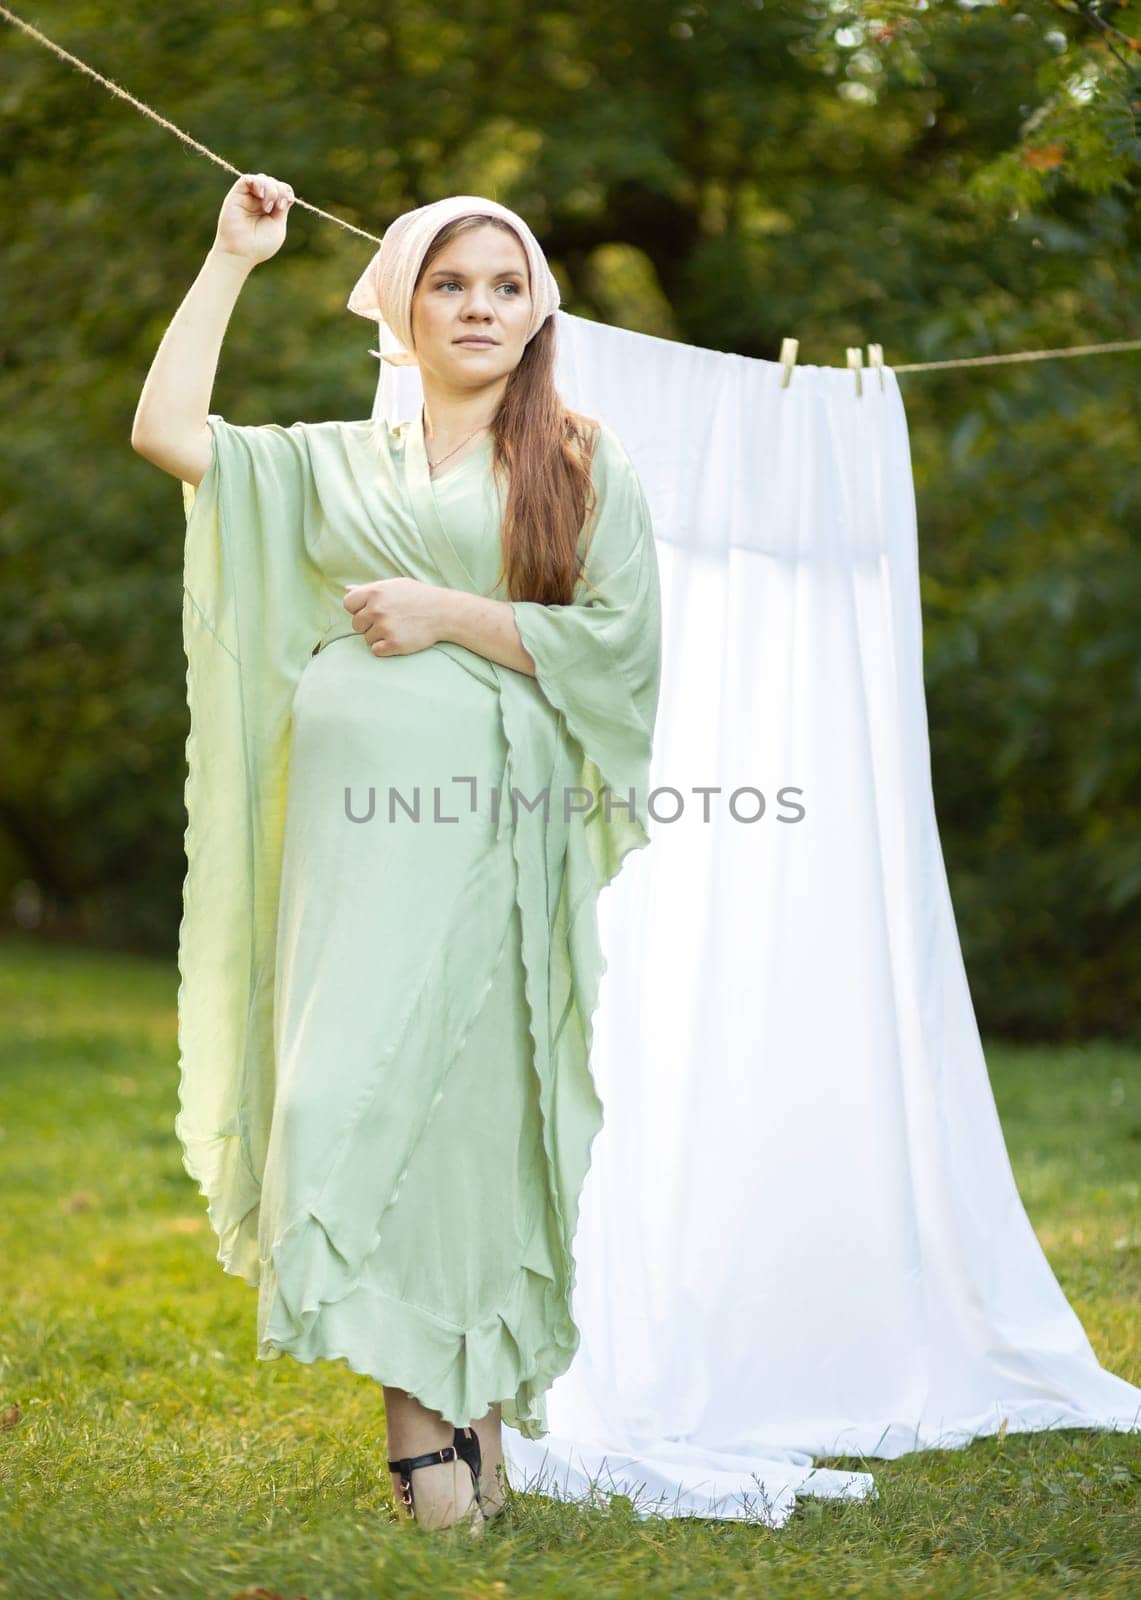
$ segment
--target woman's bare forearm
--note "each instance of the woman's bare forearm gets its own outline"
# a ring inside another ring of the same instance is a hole
[[[175,448],[208,435],[207,419],[222,343],[232,312],[245,282],[256,263],[215,247],[210,248],[199,272],[163,335],[144,383],[135,415],[131,438],[132,447],[146,455],[149,448]]]
[[[456,643],[492,661],[531,676],[536,676],[536,664],[522,642],[510,603],[462,590],[440,587],[437,594],[437,635],[439,639]]]

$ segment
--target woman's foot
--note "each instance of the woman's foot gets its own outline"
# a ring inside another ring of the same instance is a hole
[[[481,1536],[485,1520],[477,1498],[472,1472],[467,1463],[459,1458],[436,1462],[413,1468],[410,1472],[412,1507],[407,1506],[400,1472],[390,1472],[397,1513],[412,1518],[426,1528],[442,1528],[466,1523],[474,1536]],[[453,1426],[404,1391],[384,1386],[388,1460],[412,1458],[453,1444]]]
[[[392,1474],[393,1492],[399,1515],[415,1521],[425,1528],[438,1529],[464,1524],[472,1536],[479,1537],[483,1530],[484,1516],[476,1500],[471,1470],[464,1461],[456,1460],[417,1467],[411,1473],[414,1506],[411,1510],[404,1504],[402,1483],[399,1474]]]

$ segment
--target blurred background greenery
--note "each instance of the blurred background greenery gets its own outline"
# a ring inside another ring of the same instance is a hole
[[[1140,255],[1137,197],[1140,6],[1116,3],[821,3],[477,0],[445,7],[413,0],[288,0],[254,5],[42,2],[22,16],[243,170],[272,172],[305,198],[378,236],[396,213],[452,191],[491,194],[527,216],[557,272],[567,312],[770,361],[791,334],[803,363],[842,365],[846,346],[879,341],[889,364],[1135,338]],[[183,519],[179,486],[130,450],[132,414],[155,347],[209,247],[229,174],[5,24],[0,192],[6,224],[0,330],[0,568],[4,589],[0,723],[0,930],[174,955],[180,911],[186,711],[180,616]],[[1135,353],[901,376],[915,466],[933,780],[944,853],[976,1010],[984,1032],[1022,1039],[1137,1038],[1141,993],[1141,678]],[[366,416],[377,376],[368,329],[343,304],[373,245],[297,208],[282,253],[248,283],[226,336],[213,407],[239,423]]]

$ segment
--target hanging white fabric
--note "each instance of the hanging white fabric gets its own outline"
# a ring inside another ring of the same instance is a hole
[[[663,592],[663,679],[655,745],[651,837],[598,902],[607,965],[595,1021],[593,1064],[606,1122],[595,1142],[576,1235],[578,1354],[549,1393],[550,1434],[535,1442],[503,1430],[512,1486],[568,1499],[626,1494],[640,1513],[785,1522],[798,1495],[874,1497],[872,1473],[816,1469],[816,1456],[896,1457],[998,1431],[1141,1427],[1141,1390],[1101,1368],[1036,1239],[1013,1180],[968,991],[933,807],[923,676],[915,504],[905,414],[895,373],[838,369],[798,365],[786,389],[781,365],[653,338],[558,312],[557,386],[565,402],[613,426],[636,464],[654,517]],[[418,368],[381,364],[375,413],[397,422],[423,400]]]

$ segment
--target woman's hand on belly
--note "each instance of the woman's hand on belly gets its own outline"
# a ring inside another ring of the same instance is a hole
[[[444,611],[440,599],[450,591],[405,576],[346,586],[342,604],[353,617],[353,630],[363,635],[375,655],[386,656],[414,653],[440,642]]]

